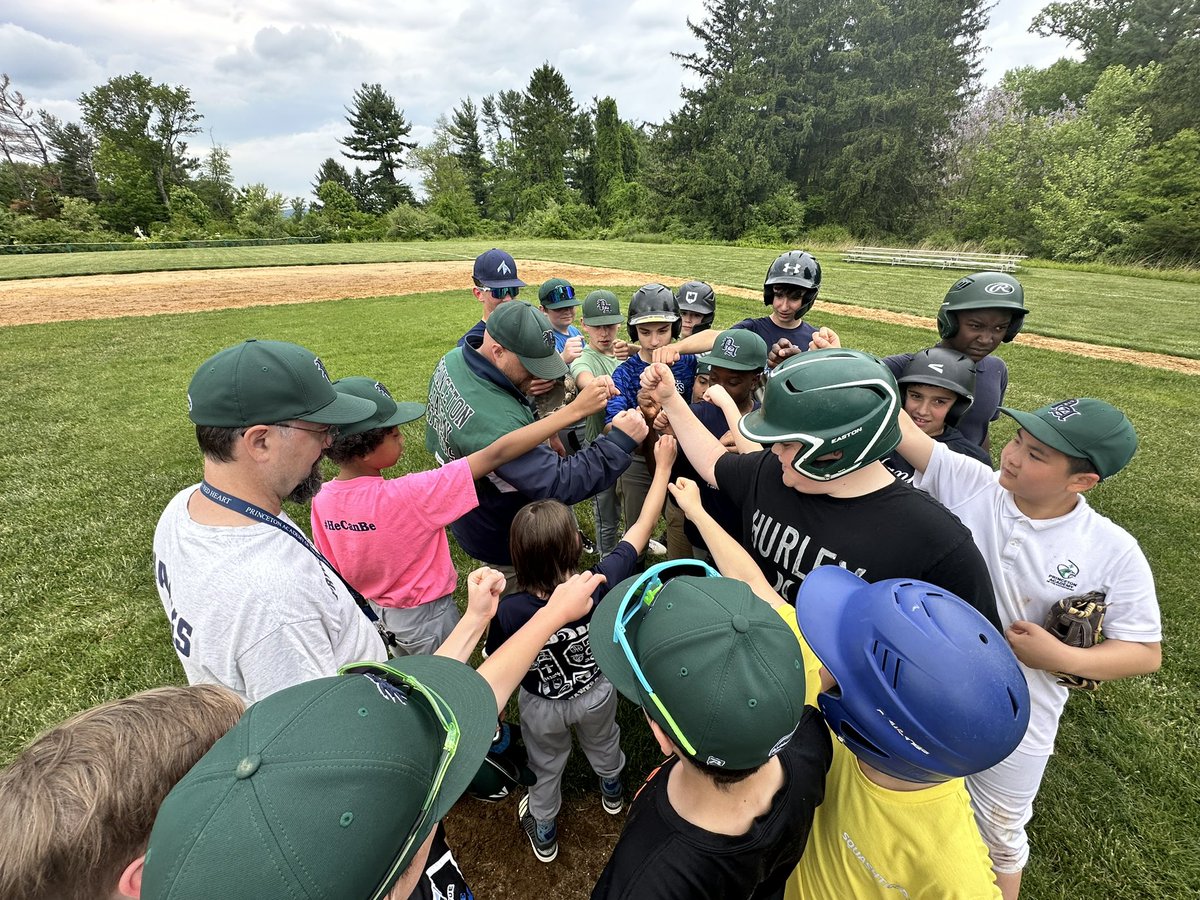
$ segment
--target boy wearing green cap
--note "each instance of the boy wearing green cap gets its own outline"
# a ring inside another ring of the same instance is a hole
[[[571,363],[571,372],[579,389],[583,389],[596,378],[611,378],[620,362],[615,353],[618,326],[625,322],[618,298],[609,290],[595,290],[584,299],[582,310],[582,327],[588,341],[578,359]],[[614,551],[618,540],[621,520],[617,484],[596,493],[593,499],[598,551],[602,557]],[[604,432],[604,410],[587,418],[585,425],[585,445],[590,445]]]
[[[556,351],[561,355],[568,366],[578,358],[583,346],[582,332],[573,324],[577,309],[582,302],[577,298],[574,287],[565,279],[555,277],[546,281],[539,287],[539,302],[551,325]]]
[[[474,481],[527,452],[586,414],[603,410],[608,392],[599,384],[556,413],[498,438],[495,442],[441,468],[385,480],[382,472],[398,463],[405,444],[399,426],[425,415],[424,403],[396,403],[384,385],[372,379],[354,376],[333,382],[337,391],[373,402],[375,414],[345,428],[325,453],[340,468],[336,479],[325,484],[313,500],[311,515],[313,542],[347,580],[365,597],[397,640],[398,654],[432,653],[447,640],[460,618],[453,596],[457,580],[444,528],[479,505]],[[474,645],[462,647],[464,662]],[[473,632],[477,638],[486,622]]]
[[[1069,692],[1060,672],[1101,681],[1155,672],[1161,664],[1161,623],[1151,570],[1135,538],[1089,506],[1083,494],[1122,469],[1136,453],[1137,436],[1129,420],[1116,407],[1095,398],[1071,398],[1029,412],[1000,407],[1020,427],[1001,453],[999,471],[937,443],[902,413],[900,452],[916,469],[914,484],[939,500],[968,526],[989,567],[1005,634],[1024,670],[1033,700],[1030,725],[1020,746],[1003,763],[966,779],[982,835],[989,847],[998,883],[1007,900],[1017,897],[1029,850],[1025,830]],[[1041,624],[1058,601],[1094,591],[1102,592],[1107,609],[1103,620],[1104,640],[1086,649],[1062,643]]]
[[[593,892],[592,898],[755,898],[781,895],[788,877],[802,855],[816,808],[824,798],[824,780],[833,754],[830,739],[819,712],[805,705],[805,669],[799,645],[788,624],[743,582],[720,577],[709,567],[693,561],[662,563],[613,587],[592,615],[591,647],[598,666],[623,695],[642,707],[657,743],[669,759],[651,774],[633,801],[623,832]],[[680,575],[664,583],[659,578],[669,568],[692,572],[701,565],[708,576]]]

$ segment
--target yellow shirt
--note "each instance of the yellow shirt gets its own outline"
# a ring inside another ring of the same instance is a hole
[[[805,704],[818,709],[817,697],[819,693],[821,663],[804,639],[799,629],[794,606],[785,603],[775,608],[777,612],[795,634],[800,645],[805,665],[806,688],[805,693]]]

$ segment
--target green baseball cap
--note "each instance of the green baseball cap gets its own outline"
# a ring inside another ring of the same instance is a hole
[[[743,371],[761,371],[766,367],[768,351],[765,342],[761,336],[745,329],[729,329],[718,334],[711,350],[698,358],[698,362],[705,362],[715,367]]]
[[[287,342],[249,339],[240,344],[224,349],[208,359],[198,368],[189,385],[187,397],[189,419],[199,425],[234,428],[276,423],[294,419],[318,423],[339,425],[356,422],[373,413],[371,401],[339,393],[332,385],[323,362],[306,348]]]
[[[556,351],[550,323],[545,314],[524,301],[513,300],[502,304],[488,317],[485,327],[494,340],[507,350],[515,354],[532,376],[548,380],[555,380],[567,374],[568,368]]]
[[[1047,405],[1030,412],[1001,407],[1000,410],[1012,418],[1035,439],[1069,456],[1090,460],[1102,480],[1116,474],[1133,458],[1137,448],[1137,435],[1130,421],[1121,411],[1105,401],[1092,398],[1074,398]]]
[[[668,581],[654,594],[656,566],[613,587],[594,611],[589,631],[592,651],[598,666],[624,696],[641,706],[683,752],[699,762],[735,770],[759,766],[786,746],[802,716],[805,697],[805,670],[798,641],[782,618],[741,580],[681,575]],[[634,610],[623,633],[637,666],[669,716],[655,703],[635,670],[635,664],[617,638],[622,610]],[[637,596],[650,578],[646,596],[653,596],[649,606]],[[632,590],[636,596],[626,604],[621,603]]]
[[[597,290],[588,294],[582,304],[582,323],[591,326],[599,326],[625,323],[625,318],[621,311],[619,300],[613,292],[606,290]]]
[[[364,420],[339,428],[339,435],[349,436],[380,428],[389,428],[416,420],[424,415],[426,408],[425,404],[414,402],[396,402],[386,387],[378,381],[364,377],[346,377],[333,382],[334,388],[340,393],[370,400],[375,406],[375,412]]]
[[[487,682],[470,667],[448,657],[412,656],[381,663],[358,663],[341,670],[350,674],[317,679],[277,692],[255,703],[168,794],[157,815],[146,854],[141,896],[146,900],[297,898],[346,898],[354,900],[383,897],[403,872],[426,837],[464,791],[484,759],[497,725],[495,697]],[[461,736],[426,812],[422,812],[445,759],[448,731],[430,704],[436,702],[443,718],[456,720]],[[402,680],[411,677],[436,695],[434,700]]]
[[[560,309],[580,306],[581,302],[577,297],[573,286],[565,279],[556,277],[543,282],[539,289],[539,301],[544,308],[551,309]]]

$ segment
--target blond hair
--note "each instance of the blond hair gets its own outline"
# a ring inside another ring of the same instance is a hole
[[[38,736],[0,775],[0,897],[71,900],[113,895],[124,868],[145,851],[157,810],[168,792],[211,746],[237,722],[245,708],[237,695],[215,685],[156,688],[86,710]]]

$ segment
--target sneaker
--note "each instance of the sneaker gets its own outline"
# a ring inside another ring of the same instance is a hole
[[[600,778],[602,806],[605,812],[614,815],[619,814],[624,809],[623,792],[623,786],[619,776],[611,779]]]
[[[519,823],[529,839],[536,857],[540,861],[544,863],[550,863],[556,858],[558,850],[556,822],[545,823],[536,819],[529,811],[528,804],[528,794],[520,799],[518,810]]]
[[[590,554],[595,554],[597,550],[596,546],[592,540],[581,530],[579,532],[583,553]]]
[[[656,539],[650,539],[647,544],[647,552],[656,557],[665,557],[667,554],[667,549],[665,545]]]

